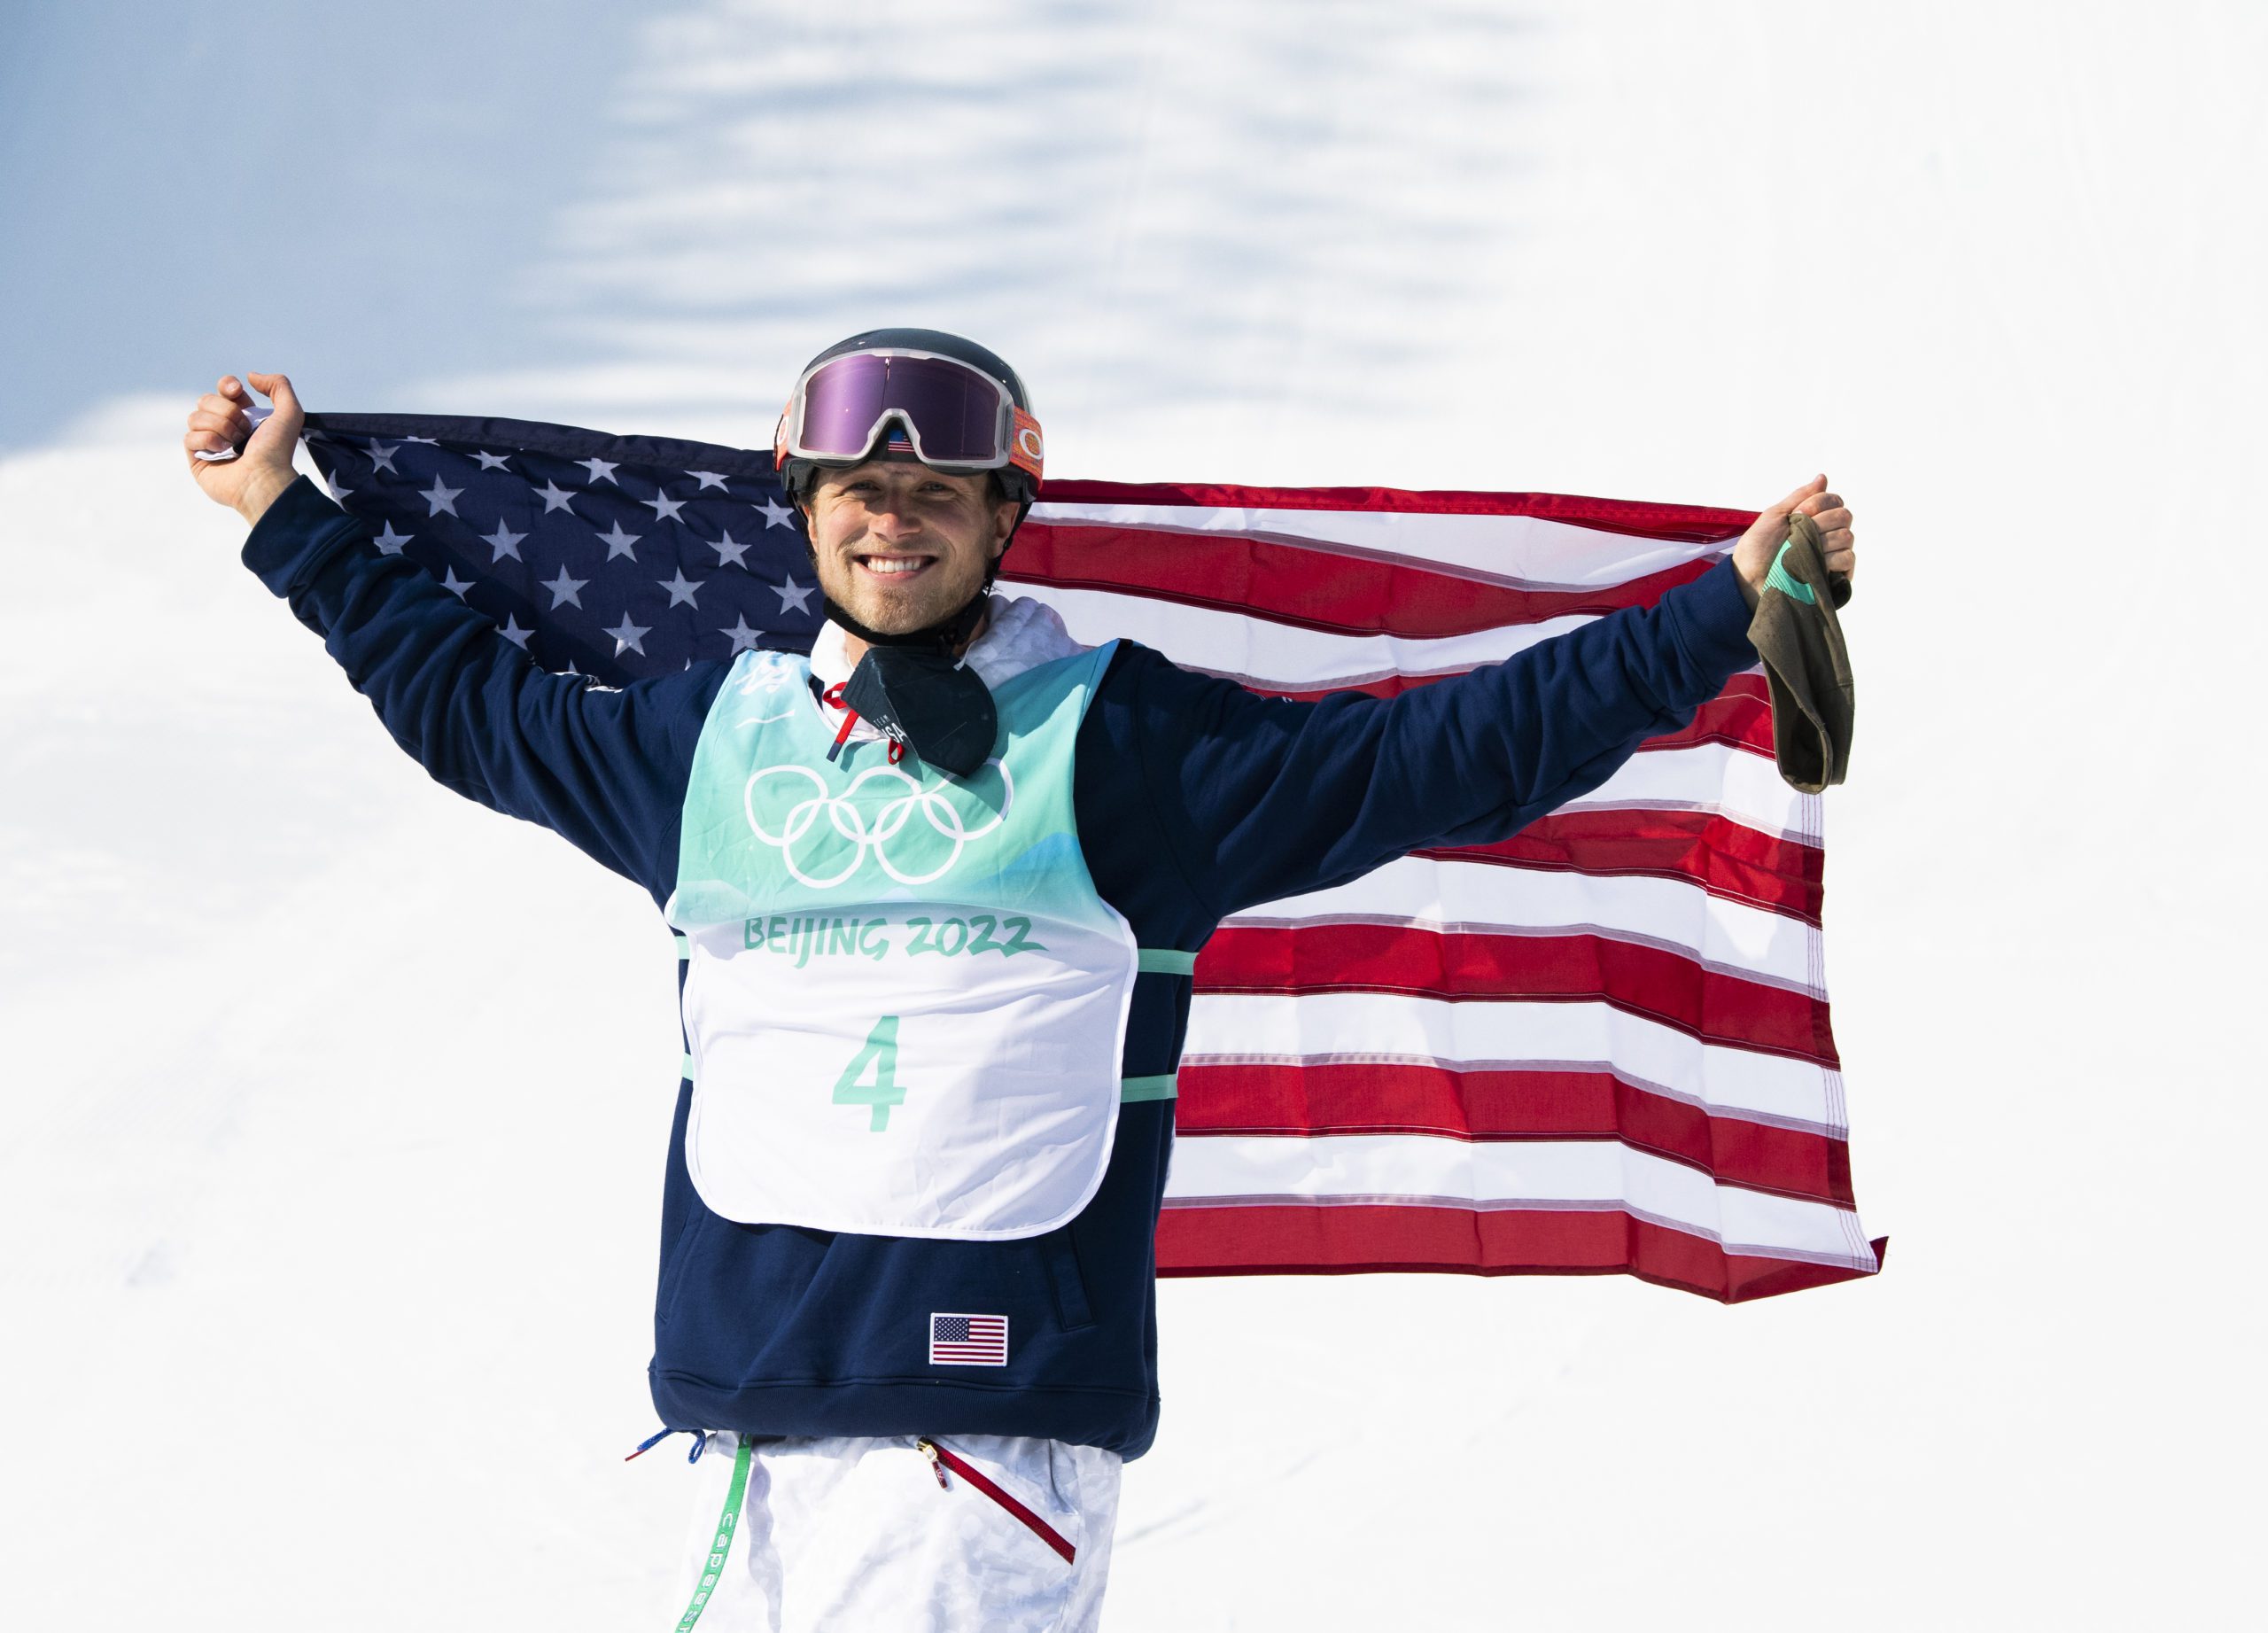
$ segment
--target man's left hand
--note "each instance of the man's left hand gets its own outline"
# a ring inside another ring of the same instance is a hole
[[[1798,511],[1811,517],[1822,533],[1827,571],[1849,578],[1855,575],[1855,552],[1852,514],[1837,494],[1826,491],[1827,477],[1821,474],[1762,513],[1734,548],[1733,558],[1744,599],[1752,609],[1757,603],[1762,585],[1789,533],[1789,516]]]

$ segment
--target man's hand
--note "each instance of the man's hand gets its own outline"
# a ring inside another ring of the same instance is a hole
[[[183,443],[193,478],[214,501],[234,508],[249,523],[256,523],[272,502],[296,478],[292,455],[306,417],[289,381],[284,375],[251,373],[246,377],[252,387],[271,399],[274,412],[254,431],[245,411],[252,405],[250,391],[233,376],[221,377],[214,393],[201,396],[189,416]],[[196,451],[223,452],[242,443],[242,453],[233,461],[208,461],[194,458]]]
[[[1855,574],[1855,550],[1852,513],[1837,494],[1825,491],[1827,478],[1821,474],[1762,513],[1734,548],[1733,559],[1745,601],[1753,609],[1778,550],[1789,535],[1789,515],[1799,511],[1811,517],[1822,533],[1827,571],[1850,578]]]

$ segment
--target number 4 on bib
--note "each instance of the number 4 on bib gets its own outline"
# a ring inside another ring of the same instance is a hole
[[[839,1077],[833,1096],[834,1104],[871,1107],[870,1131],[886,1131],[890,1109],[904,1101],[905,1089],[896,1081],[898,1015],[886,1015],[878,1020],[862,1046]],[[862,1082],[871,1068],[873,1081]]]

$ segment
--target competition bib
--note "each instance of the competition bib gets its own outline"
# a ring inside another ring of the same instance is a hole
[[[1108,646],[1049,662],[1004,680],[993,694],[1002,725],[993,757],[973,776],[957,781],[910,758],[893,766],[883,743],[847,743],[839,758],[802,657],[756,650],[737,659],[705,722],[686,795],[678,882],[665,914],[687,943],[683,1004],[694,1087],[685,1147],[690,1177],[708,1207],[728,1219],[884,1235],[994,1240],[1038,1235],[1072,1218],[1099,1186],[1115,1132],[1120,1063],[1138,955],[1130,928],[1096,892],[1078,844],[1071,803],[1076,734],[1112,651]]]

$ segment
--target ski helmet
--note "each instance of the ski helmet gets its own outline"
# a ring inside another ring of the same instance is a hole
[[[808,495],[821,469],[850,469],[874,458],[912,460],[949,474],[988,473],[1019,509],[1004,541],[987,565],[982,585],[966,605],[922,630],[888,634],[866,626],[821,589],[828,618],[874,647],[933,647],[947,654],[959,652],[980,621],[1003,556],[1030,509],[1038,490],[1045,446],[1021,378],[993,352],[961,337],[925,328],[890,328],[856,334],[819,354],[802,371],[775,432],[775,465],[791,502],[804,515],[815,569],[816,553],[808,535]]]
[[[1044,451],[1041,430],[1020,377],[997,354],[960,336],[926,328],[888,328],[855,334],[817,354],[800,375],[775,432],[775,463],[791,499],[803,502],[819,469],[845,469],[874,458],[908,458],[951,473],[988,472],[997,478],[1005,495],[1019,503],[1019,526],[1037,494]]]

